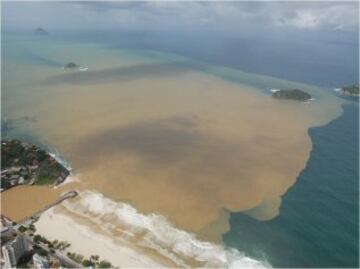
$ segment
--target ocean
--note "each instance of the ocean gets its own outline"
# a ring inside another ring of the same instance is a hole
[[[286,60],[276,56],[280,51],[268,50],[265,57],[259,57],[257,52],[264,50],[262,43],[249,40],[239,48],[233,40],[207,47],[207,39],[194,45],[189,40],[158,34],[135,35],[123,33],[103,35],[91,33],[74,35],[64,34],[36,37],[29,35],[7,33],[3,42],[2,132],[5,136],[21,138],[59,153],[81,177],[83,193],[79,202],[64,207],[73,214],[96,216],[100,226],[112,220],[109,230],[126,229],[134,233],[137,241],[145,235],[160,253],[175,253],[175,264],[226,266],[238,260],[244,265],[242,255],[279,267],[358,267],[358,161],[358,98],[341,98],[332,88],[357,81],[356,46],[353,42],[342,44],[329,42],[323,47],[324,39],[315,40],[315,44],[297,45],[305,49],[297,54],[293,53],[293,42],[287,43]],[[299,87],[312,93],[316,100],[311,104],[278,103],[270,98],[270,88]],[[84,72],[72,72],[60,68],[70,60],[90,69]],[[317,72],[306,68],[314,60]],[[198,239],[217,243],[206,244]],[[315,52],[306,53],[310,46]],[[283,43],[270,38],[274,44]],[[293,66],[301,58],[301,64]]]
[[[306,167],[300,174],[295,185],[284,195],[279,216],[269,221],[261,222],[239,213],[231,213],[231,230],[223,237],[228,245],[247,252],[251,252],[251,256],[261,259],[266,259],[275,267],[285,268],[312,267],[324,268],[329,267],[347,267],[354,268],[359,266],[359,232],[358,228],[359,214],[359,170],[358,166],[359,160],[358,147],[359,107],[358,102],[355,98],[351,103],[344,106],[344,113],[341,117],[322,127],[310,128],[309,133],[313,143],[313,148]]]

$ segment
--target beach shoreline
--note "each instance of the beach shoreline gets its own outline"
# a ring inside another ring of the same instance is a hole
[[[196,268],[200,267],[213,268],[267,268],[272,266],[265,260],[256,260],[237,250],[223,245],[200,240],[196,235],[179,229],[169,222],[163,216],[152,214],[142,214],[128,204],[113,201],[96,192],[84,191],[79,193],[79,197],[73,202],[67,201],[60,205],[43,213],[35,225],[38,234],[50,241],[67,241],[72,245],[64,252],[79,254],[87,259],[94,255],[98,255],[100,259],[110,262],[114,267],[129,268],[182,268],[187,267]]]
[[[129,246],[121,245],[113,240],[108,236],[93,232],[90,227],[88,227],[79,223],[74,219],[60,212],[58,212],[55,208],[43,213],[40,218],[35,224],[36,229],[38,234],[44,236],[49,240],[56,240],[67,241],[72,244],[65,252],[74,252],[83,255],[86,259],[92,255],[99,255],[101,259],[111,262],[114,267],[141,268],[163,268],[167,267],[167,264],[163,264],[137,251]]]

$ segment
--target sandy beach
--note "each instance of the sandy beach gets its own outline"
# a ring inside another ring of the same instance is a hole
[[[108,236],[97,233],[95,234],[90,228],[83,225],[68,216],[53,209],[51,209],[43,214],[36,224],[37,233],[38,233],[50,240],[56,240],[67,241],[71,243],[71,246],[65,252],[74,252],[83,255],[86,259],[92,255],[99,255],[101,259],[109,261],[116,267],[125,268],[133,267],[140,268],[155,268],[164,267],[166,266],[138,252],[130,247],[116,243]]]
[[[163,217],[155,214],[143,214],[128,204],[111,200],[98,193],[87,191],[82,191],[76,201],[66,201],[59,206],[45,212],[35,224],[38,233],[50,240],[68,241],[71,245],[66,251],[83,255],[86,260],[92,255],[99,255],[101,260],[106,260],[112,263],[115,267],[128,268],[171,268],[178,267],[235,268],[259,268],[270,267],[266,261],[257,261],[234,249],[228,248],[222,245],[204,241],[198,239],[195,234],[189,233],[174,226]]]

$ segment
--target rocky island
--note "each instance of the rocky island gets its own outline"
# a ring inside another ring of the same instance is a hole
[[[64,68],[66,69],[70,69],[79,67],[76,63],[72,62],[68,62],[70,63],[65,64]]]
[[[355,85],[345,86],[341,88],[341,92],[346,95],[355,96],[359,96],[359,85],[353,84]]]
[[[61,184],[70,173],[67,169],[48,153],[44,150],[34,145],[14,139],[1,139],[1,185],[2,191],[14,186],[21,184],[53,185]]]
[[[36,28],[34,31],[35,34],[38,35],[48,35],[49,33],[45,30],[44,29],[39,27],[40,28]]]
[[[279,89],[281,90],[274,91],[272,95],[273,98],[287,100],[293,100],[303,102],[309,101],[312,98],[310,94],[304,91],[297,89]]]

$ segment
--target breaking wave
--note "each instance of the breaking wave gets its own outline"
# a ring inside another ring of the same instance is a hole
[[[176,228],[162,216],[157,214],[142,214],[129,204],[121,202],[116,202],[105,197],[100,193],[89,191],[79,193],[80,199],[75,202],[65,201],[63,204],[66,209],[75,214],[85,218],[101,227],[107,231],[116,235],[140,248],[149,249],[153,250],[169,259],[178,266],[185,267],[211,267],[234,268],[259,268],[270,267],[268,263],[256,260],[247,256],[235,249],[225,247],[221,245],[200,240],[193,234]]]
[[[49,153],[49,155],[53,158],[64,167],[71,172],[72,168],[68,161],[64,160],[66,159],[62,157],[57,150],[52,149]]]

